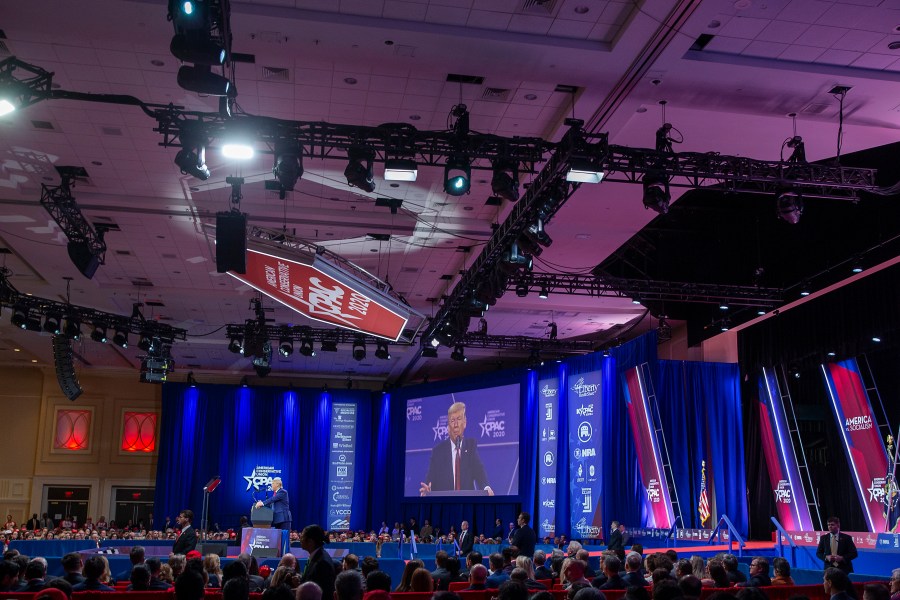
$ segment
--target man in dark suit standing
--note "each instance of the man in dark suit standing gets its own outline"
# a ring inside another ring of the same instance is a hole
[[[197,544],[197,535],[196,530],[192,527],[193,513],[190,509],[185,509],[179,513],[176,521],[181,530],[179,535],[174,544],[172,550],[173,554],[180,554],[185,555],[196,548]]]
[[[273,518],[272,527],[276,529],[287,530],[291,529],[292,516],[290,511],[288,495],[286,491],[283,487],[283,483],[281,477],[275,477],[272,481],[273,496],[263,501],[257,501],[254,508],[261,508],[264,506],[270,506],[273,510]]]
[[[466,405],[458,401],[448,408],[448,439],[442,441],[433,448],[425,480],[420,483],[420,496],[424,496],[433,491],[456,490],[484,490],[492,497],[494,493],[488,482],[484,466],[478,453],[476,439],[463,437],[466,426]]]
[[[614,551],[620,560],[623,560],[625,555],[624,550],[624,525],[616,521],[612,521],[612,529],[607,547],[607,550]]]
[[[461,526],[461,530],[458,538],[458,542],[461,556],[466,556],[473,550],[474,542],[474,533],[470,530],[468,521],[462,521]]]
[[[525,512],[521,512],[518,517],[518,523],[519,527],[515,531],[511,540],[511,545],[516,546],[519,551],[519,555],[528,556],[533,556],[537,539],[535,531],[528,525],[530,521],[530,515]]]
[[[309,558],[301,576],[301,584],[312,580],[321,588],[323,600],[332,599],[334,595],[336,574],[334,562],[324,549],[324,545],[326,538],[324,530],[319,525],[308,525],[301,533],[300,539],[301,547],[309,553]]]
[[[836,517],[829,517],[827,523],[829,532],[821,537],[817,549],[817,557],[824,562],[824,569],[831,567],[836,568],[848,574],[853,572],[852,561],[859,555],[851,536],[840,532],[840,520]]]

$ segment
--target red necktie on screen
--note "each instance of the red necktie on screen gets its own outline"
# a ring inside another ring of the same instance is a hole
[[[454,472],[455,482],[455,490],[461,490],[461,478],[460,474],[461,456],[461,445],[457,444],[456,449],[456,456]]]

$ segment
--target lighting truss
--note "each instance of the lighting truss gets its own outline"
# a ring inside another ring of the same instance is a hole
[[[117,315],[94,309],[37,297],[19,292],[9,281],[10,270],[0,269],[0,305],[19,305],[28,309],[28,314],[44,318],[49,315],[60,315],[64,317],[73,317],[85,324],[103,323],[112,331],[125,331],[137,335],[146,334],[150,337],[158,338],[168,344],[176,340],[186,340],[187,332],[183,329],[173,327],[163,323],[145,319],[137,310],[130,316]]]
[[[735,306],[771,307],[783,302],[783,289],[707,283],[662,281],[576,274],[533,273],[521,272],[509,279],[508,290],[516,290],[520,285],[535,293],[547,288],[550,294],[581,295],[596,297],[608,297],[639,298],[643,301],[667,301],[706,304],[716,304],[724,301]]]
[[[57,224],[70,242],[85,244],[92,256],[96,257],[101,265],[105,263],[106,244],[103,238],[103,232],[94,229],[82,213],[72,193],[71,188],[75,181],[75,173],[81,169],[74,167],[58,167],[62,180],[60,186],[49,186],[43,183],[40,202]]]
[[[571,340],[526,337],[522,336],[482,335],[476,332],[470,332],[459,339],[457,343],[468,348],[499,349],[512,350],[525,352],[537,349],[537,350],[568,354],[586,354],[595,350],[596,345],[595,341],[580,339],[581,340],[569,339]]]
[[[263,339],[274,340],[289,339],[294,342],[309,340],[318,343],[325,341],[340,344],[352,344],[361,339],[367,344],[375,345],[379,343],[384,343],[396,346],[408,346],[413,344],[401,342],[390,342],[379,337],[361,334],[357,332],[340,328],[317,328],[306,326],[290,326],[271,324],[262,325],[256,324],[253,329],[253,335]],[[227,324],[225,328],[225,337],[229,339],[236,338],[243,338],[247,332],[247,323]]]
[[[0,62],[0,89],[16,99],[15,108],[21,109],[48,98],[52,92],[52,73],[41,68],[24,62],[13,56]],[[23,77],[22,72],[31,75]]]
[[[875,182],[876,169],[854,168],[831,164],[766,161],[720,154],[715,152],[701,153],[663,153],[648,149],[610,145],[605,163],[607,170],[604,181],[640,183],[648,172],[659,173],[669,179],[669,185],[673,187],[699,188],[718,185],[725,189],[750,193],[775,194],[787,186],[799,191],[806,197],[851,200],[857,199],[860,191],[873,191],[877,189]]]

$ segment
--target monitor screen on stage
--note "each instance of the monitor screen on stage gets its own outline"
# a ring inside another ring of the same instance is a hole
[[[519,495],[520,384],[510,385],[411,399],[407,400],[406,412],[405,497],[449,497],[502,496]]]

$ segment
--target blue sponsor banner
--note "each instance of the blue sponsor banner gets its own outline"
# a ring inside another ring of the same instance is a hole
[[[585,538],[601,538],[603,531],[600,496],[602,492],[600,455],[601,441],[601,391],[602,371],[592,371],[569,378],[567,394],[570,498],[571,512],[570,528],[572,537]]]
[[[352,505],[356,442],[357,405],[349,403],[332,403],[329,467],[328,500],[327,502],[328,528],[332,530],[348,530]]]
[[[540,379],[538,383],[537,422],[540,428],[540,434],[538,448],[538,504],[538,516],[536,527],[538,538],[555,537],[555,507],[557,487],[558,448],[559,432],[558,428],[560,403],[559,398],[559,377]]]
[[[895,551],[900,550],[900,534],[890,533],[877,533],[876,548],[883,550],[890,550]]]

